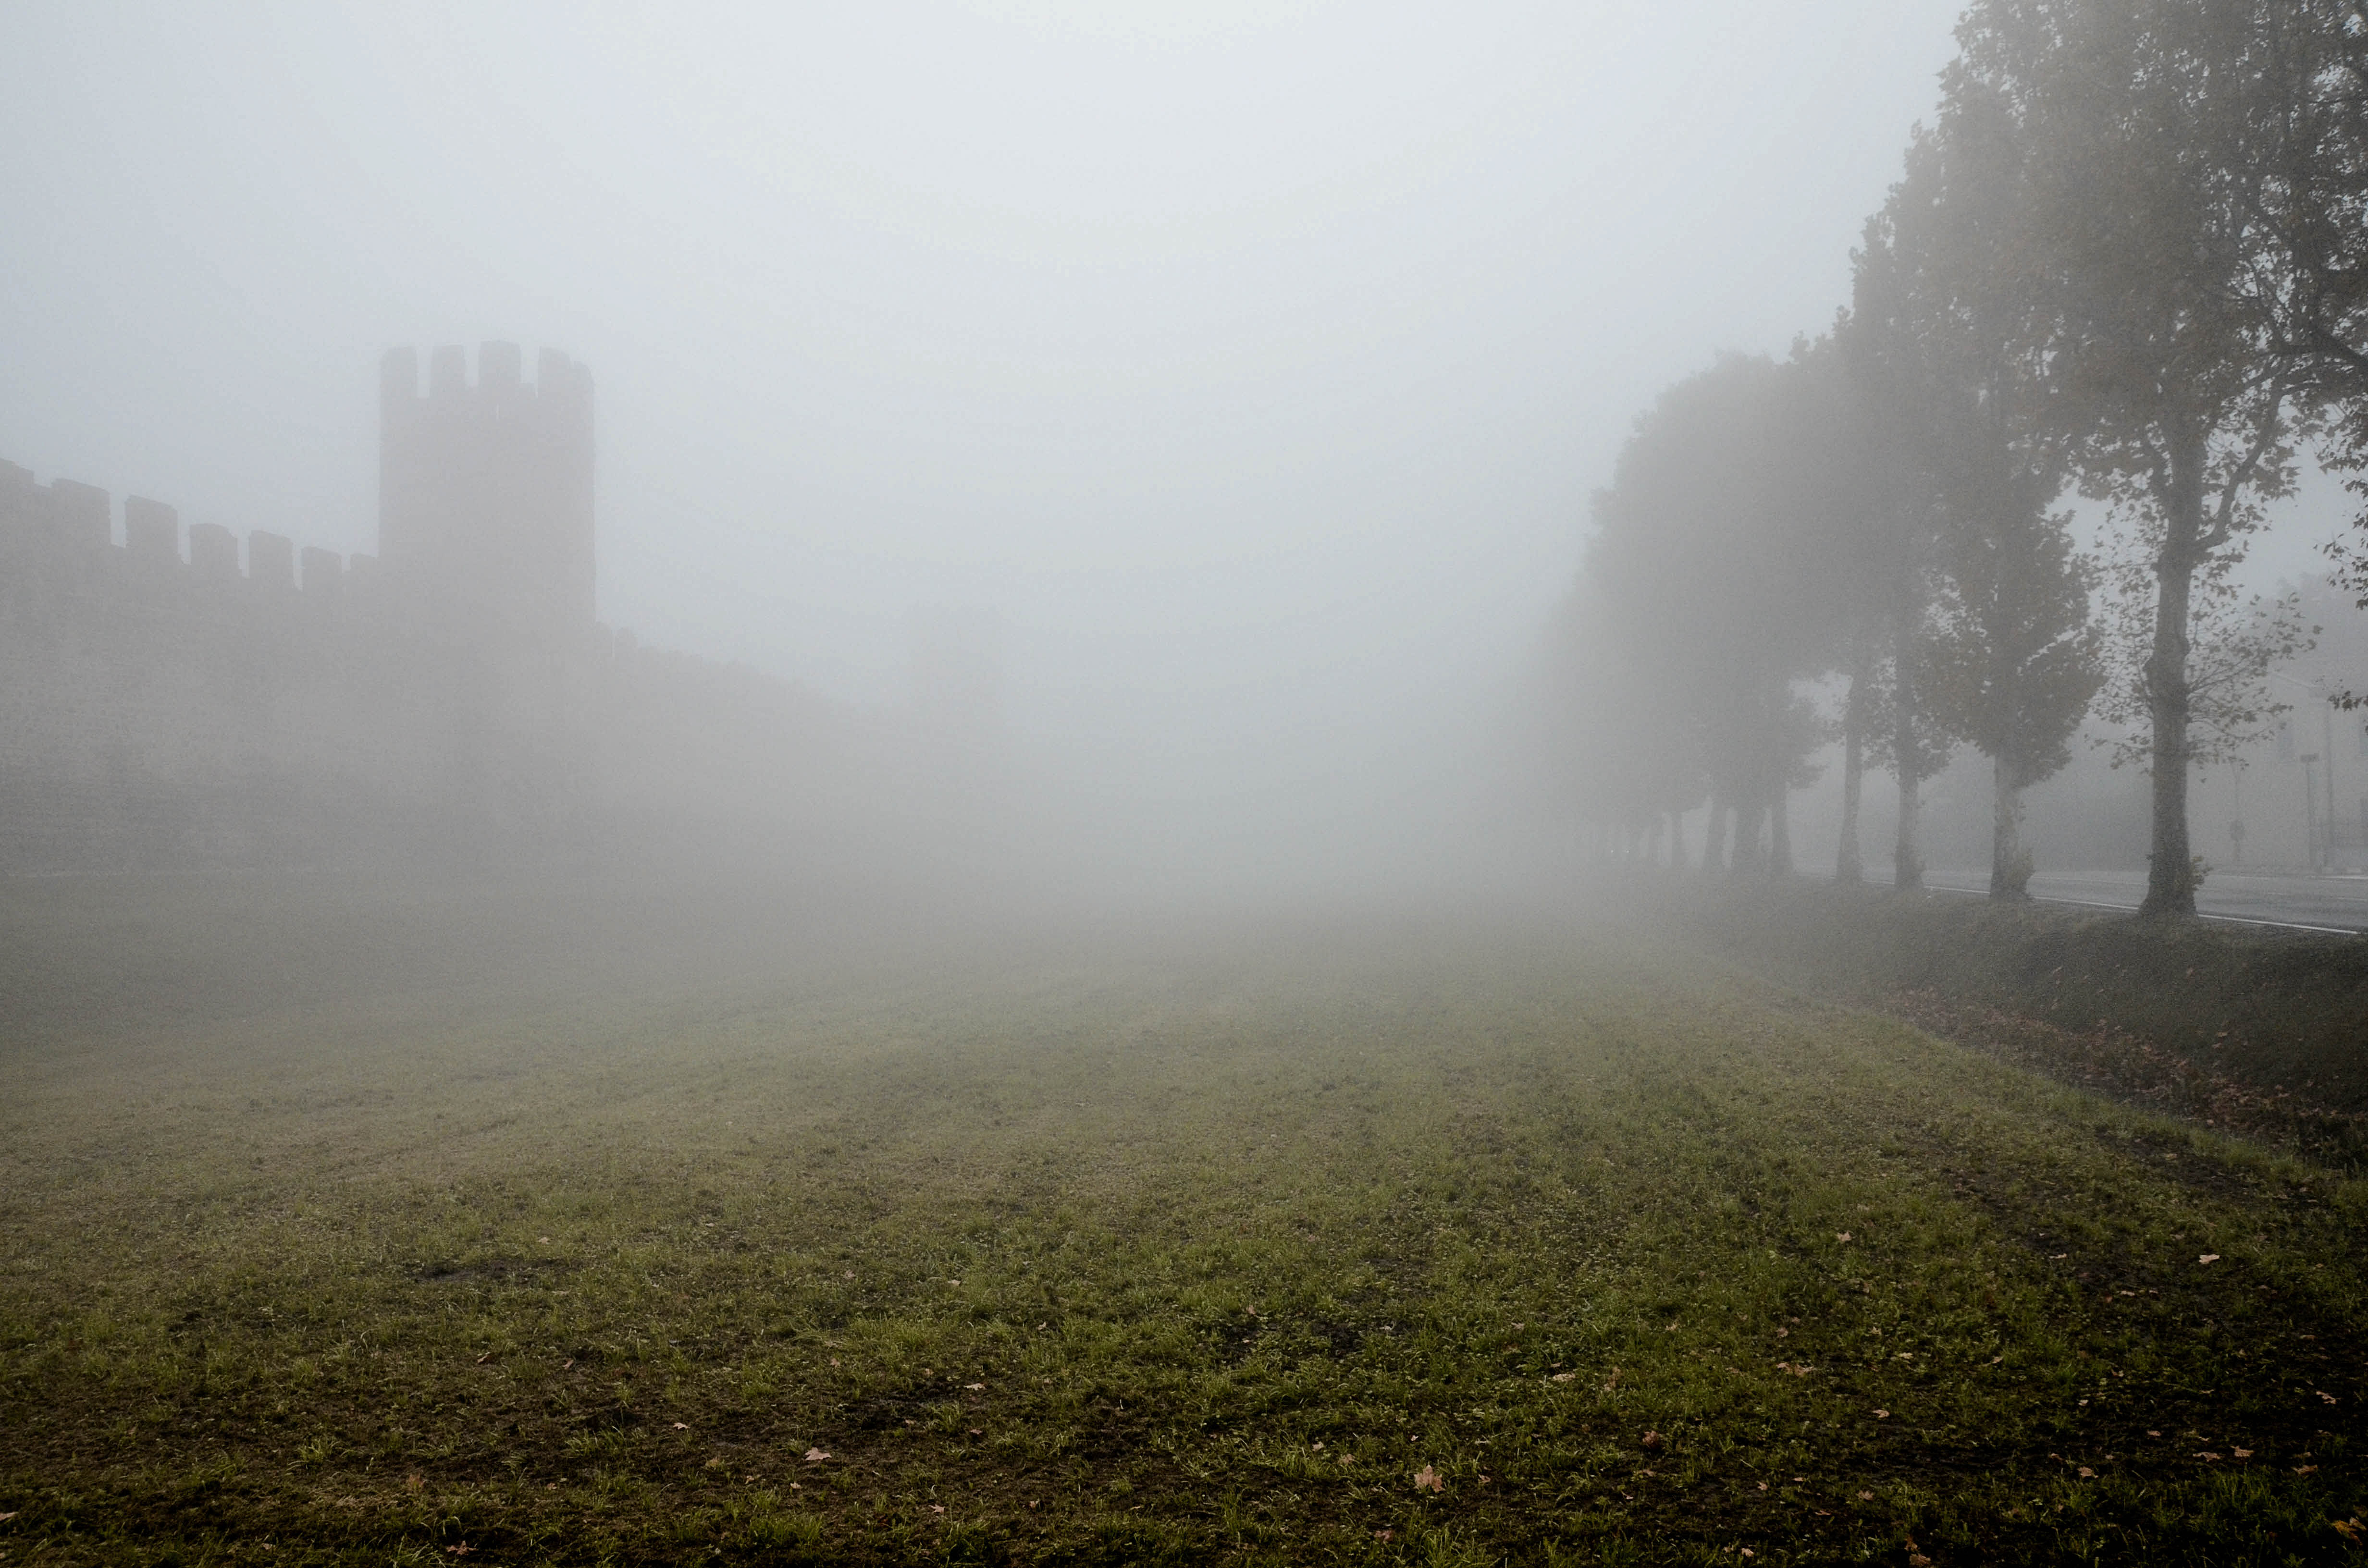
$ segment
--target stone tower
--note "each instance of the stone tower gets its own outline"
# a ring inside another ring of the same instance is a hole
[[[540,640],[565,641],[592,628],[595,611],[592,390],[588,370],[554,350],[541,350],[534,384],[521,381],[521,351],[516,344],[489,342],[479,347],[476,381],[469,381],[465,351],[456,345],[433,349],[424,397],[414,348],[391,349],[382,359],[379,553],[389,578],[466,614]]]

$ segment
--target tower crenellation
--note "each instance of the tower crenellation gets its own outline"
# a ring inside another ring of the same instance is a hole
[[[535,382],[523,381],[523,355],[518,344],[488,341],[477,349],[476,378],[470,381],[465,349],[448,345],[430,351],[424,396],[416,350],[392,349],[381,361],[379,556],[391,578],[459,609],[541,638],[578,638],[594,625],[593,403],[589,372],[563,353],[545,348],[537,356]]]

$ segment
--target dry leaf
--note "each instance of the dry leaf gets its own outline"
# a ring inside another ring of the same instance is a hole
[[[1553,1374],[1549,1381],[1556,1382],[1567,1382],[1573,1381],[1578,1374],[1574,1371],[1565,1371]]]
[[[1842,1232],[1836,1234],[1838,1244],[1849,1244],[1853,1240],[1851,1233]]]
[[[414,1491],[421,1490],[425,1484],[424,1476],[416,1471],[406,1475],[405,1483],[407,1488]]]
[[[946,1510],[945,1506],[941,1505],[931,1505],[931,1512],[938,1514],[944,1514]]]
[[[968,1392],[983,1392],[987,1385],[982,1382],[975,1382],[963,1385]]]
[[[2336,1396],[2321,1391],[2314,1391],[2325,1403],[2331,1405],[2339,1403]]]
[[[1875,1494],[1870,1490],[1861,1490],[1858,1494],[1861,1501],[1872,1501]]]
[[[2239,1448],[2232,1448],[2231,1452],[2236,1459],[2246,1460],[2252,1457],[2254,1450]]]
[[[2194,1457],[2209,1462],[2215,1462],[2221,1460],[2223,1456],[2218,1451],[2198,1451]]]
[[[2298,1475],[2305,1475],[2317,1472],[2318,1467],[2313,1464],[2305,1464],[2294,1467],[2294,1471]]]
[[[1657,1450],[1662,1445],[1662,1436],[1656,1430],[1648,1429],[1641,1437],[1641,1446],[1647,1450]]]
[[[2220,1255],[2214,1254],[2199,1255],[2198,1260],[2199,1265],[2209,1265],[2219,1260]]]
[[[811,1463],[827,1460],[832,1457],[828,1452],[816,1447],[811,1447],[804,1455],[805,1461]]]
[[[1873,1414],[1878,1419],[1887,1419],[1889,1413],[1887,1409],[1876,1408]]]
[[[680,1431],[686,1431],[690,1429],[687,1423],[678,1421],[672,1423],[671,1429]]]
[[[1417,1491],[1428,1490],[1435,1494],[1443,1492],[1443,1480],[1431,1465],[1427,1464],[1414,1475],[1414,1485]]]
[[[2081,1478],[2093,1478],[2096,1472],[2089,1466],[2079,1466],[2077,1472]]]

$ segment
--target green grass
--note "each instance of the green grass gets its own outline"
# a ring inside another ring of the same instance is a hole
[[[383,901],[297,890],[16,885],[0,901],[11,995],[0,1148],[0,1562],[2346,1562],[2361,1487],[2362,1183],[2074,1093],[1873,1016],[1820,1004],[1587,919],[1181,921],[1028,940],[860,944],[746,898],[632,898],[610,890]],[[151,966],[114,1001],[108,952]]]

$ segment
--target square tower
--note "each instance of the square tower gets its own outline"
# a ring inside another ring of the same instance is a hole
[[[469,381],[465,351],[456,345],[433,349],[424,396],[416,350],[393,348],[382,358],[379,553],[389,578],[459,609],[523,631],[563,635],[590,630],[595,616],[592,385],[587,369],[555,350],[540,351],[535,383],[523,382],[518,345],[489,341],[479,347],[476,381]]]

